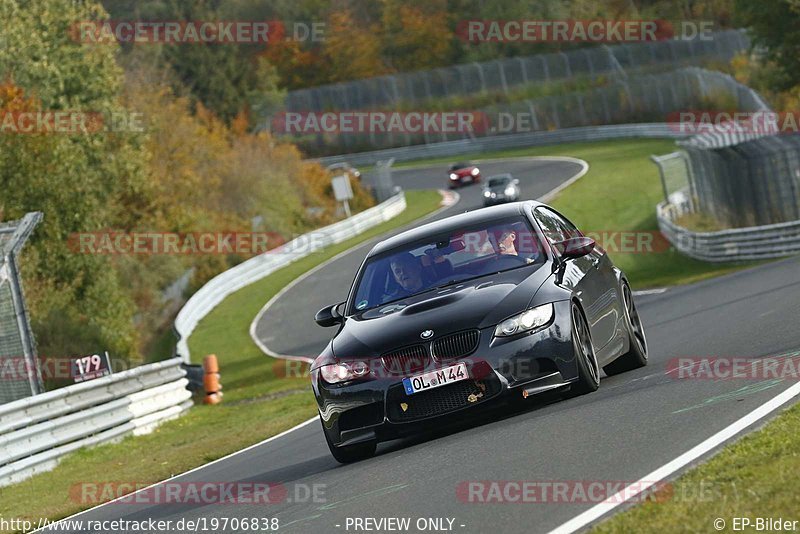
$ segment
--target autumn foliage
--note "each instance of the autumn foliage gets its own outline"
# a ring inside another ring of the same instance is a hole
[[[103,15],[97,5],[60,0],[0,0],[0,14],[15,19],[15,25],[0,27],[0,41],[7,43],[0,51],[0,110],[13,111],[74,109],[91,112],[141,115],[142,130],[67,135],[62,133],[0,134],[0,218],[17,219],[29,211],[43,211],[44,219],[24,251],[22,263],[27,298],[40,353],[64,356],[109,349],[114,358],[140,363],[154,333],[168,325],[181,301],[165,300],[164,290],[186,273],[192,272],[190,290],[245,258],[242,254],[185,256],[173,255],[97,255],[76,253],[69,243],[81,232],[266,232],[287,239],[339,218],[330,189],[330,176],[319,164],[307,162],[294,146],[276,141],[267,133],[251,133],[245,109],[230,123],[180,89],[180,80],[156,63],[137,62],[121,69],[114,46],[92,47],[68,39],[69,22]],[[373,203],[356,182],[354,209],[363,209]],[[46,25],[52,32],[36,31]]]

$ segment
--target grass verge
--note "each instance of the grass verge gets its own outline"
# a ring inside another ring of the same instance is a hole
[[[755,524],[756,518],[782,518],[786,520],[799,520],[800,495],[796,487],[797,474],[800,470],[800,439],[797,434],[800,423],[800,405],[795,405],[758,431],[727,447],[706,463],[690,471],[662,489],[662,494],[608,520],[594,528],[592,532],[609,533],[714,532],[718,530],[733,532],[734,518],[749,518],[753,523],[751,528],[738,530],[756,531]],[[720,519],[724,521],[723,529],[715,529],[714,521]],[[792,528],[782,530],[796,531],[800,521]],[[774,531],[769,528],[760,531]]]
[[[35,476],[20,483],[0,489],[0,517],[37,520],[41,518],[59,519],[99,503],[82,498],[85,485],[119,482],[145,486],[221,457],[279,433],[313,416],[317,410],[306,378],[283,378],[274,359],[266,357],[249,338],[249,325],[261,306],[289,282],[320,263],[363,241],[409,223],[435,210],[441,201],[437,191],[410,191],[406,194],[409,207],[400,215],[352,239],[302,259],[231,295],[201,322],[190,339],[190,349],[196,360],[205,354],[216,353],[219,358],[225,397],[223,403],[212,407],[197,405],[181,418],[164,423],[150,435],[124,438],[121,442],[82,450],[68,456],[52,471]],[[100,503],[118,495],[100,495]]]
[[[612,243],[619,243],[620,237],[610,236],[617,231],[645,237],[655,235],[659,231],[654,207],[663,199],[663,191],[656,166],[649,159],[650,155],[675,151],[674,141],[657,139],[636,139],[555,145],[458,156],[458,160],[468,160],[534,156],[571,156],[587,161],[590,167],[588,173],[581,179],[561,192],[550,204],[565,214],[583,231],[607,235]],[[616,265],[625,271],[634,289],[641,289],[691,283],[751,266],[756,263],[714,264],[688,258],[670,247],[660,250],[657,238],[652,252],[627,252],[607,246],[608,251]],[[428,160],[402,163],[398,167],[451,162],[454,158],[437,158]]]

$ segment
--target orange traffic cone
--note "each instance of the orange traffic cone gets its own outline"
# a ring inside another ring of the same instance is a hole
[[[206,395],[204,401],[205,404],[215,405],[221,402],[223,396],[219,370],[217,356],[212,354],[205,357],[203,362],[204,374],[203,382]]]

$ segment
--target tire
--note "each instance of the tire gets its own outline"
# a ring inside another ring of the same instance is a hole
[[[609,364],[603,367],[606,374],[610,376],[636,369],[647,365],[648,358],[647,353],[647,344],[646,337],[642,323],[634,303],[632,293],[628,284],[623,282],[622,291],[623,304],[630,345],[629,351],[618,358]]]
[[[346,464],[355,462],[370,458],[375,454],[377,446],[377,442],[373,441],[346,446],[335,446],[332,442],[323,424],[323,433],[330,451],[335,460],[342,464]]]
[[[599,379],[600,370],[591,341],[591,335],[583,313],[578,305],[573,302],[571,306],[572,324],[572,337],[575,357],[578,370],[578,379],[570,388],[570,396],[577,396],[596,391],[599,386]]]

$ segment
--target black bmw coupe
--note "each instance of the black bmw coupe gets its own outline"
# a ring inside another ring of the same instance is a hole
[[[568,219],[546,204],[527,201],[482,209],[433,222],[407,231],[379,243],[368,254],[357,273],[347,301],[320,309],[315,318],[318,325],[339,328],[328,345],[311,366],[312,381],[326,440],[335,459],[346,464],[373,455],[378,442],[412,434],[428,426],[470,417],[470,410],[504,399],[521,399],[557,389],[574,396],[598,389],[601,367],[608,376],[640,367],[647,364],[647,342],[626,276],[591,238],[585,237]]]

